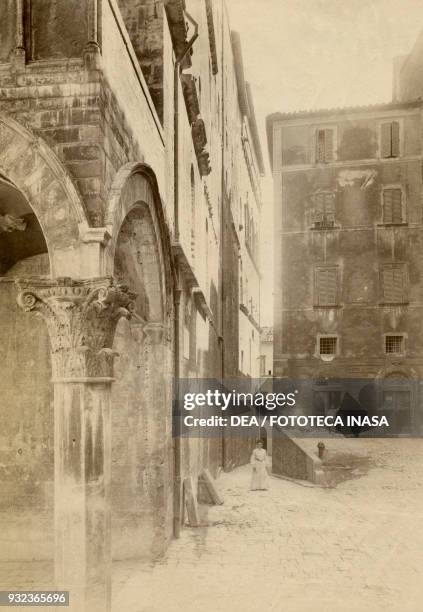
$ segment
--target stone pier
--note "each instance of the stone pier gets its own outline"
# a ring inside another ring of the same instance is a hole
[[[35,312],[45,320],[50,336],[54,390],[55,444],[55,574],[56,588],[70,591],[70,610],[74,612],[108,612],[111,608],[111,529],[110,506],[111,456],[111,388],[113,381],[113,363],[115,354],[111,348],[117,323],[121,317],[130,318],[134,295],[127,288],[116,285],[110,277],[83,281],[60,279],[53,281],[17,281],[19,289],[18,303],[26,311]]]

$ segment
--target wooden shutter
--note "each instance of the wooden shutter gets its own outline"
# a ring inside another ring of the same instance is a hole
[[[383,222],[386,223],[392,223],[392,190],[390,189],[385,189],[383,192]]]
[[[323,223],[334,224],[335,204],[335,193],[331,191],[321,191],[313,194],[313,203],[315,208],[314,213],[314,223],[322,224]]]
[[[400,188],[391,188],[383,190],[383,223],[391,223],[398,224],[403,222],[402,201],[402,192]]]
[[[325,130],[322,130],[318,129],[316,135],[316,158],[317,162],[324,162],[325,160]]]
[[[390,266],[384,268],[383,273],[383,302],[391,303],[395,301],[393,298],[394,293],[393,286],[393,270]]]
[[[338,302],[338,269],[335,267],[329,267],[325,268],[321,267],[315,271],[315,292],[316,290],[315,303],[318,306],[336,306]]]
[[[332,192],[327,192],[325,193],[324,194],[324,212],[332,214],[335,213],[335,194]]]
[[[381,157],[391,157],[391,123],[383,123],[381,126]]]
[[[392,189],[392,223],[403,223],[402,202],[402,193],[401,189]]]
[[[324,130],[325,138],[325,154],[324,161],[328,162],[333,160],[334,156],[334,130],[332,129],[326,129]]]
[[[395,267],[393,270],[393,294],[394,302],[405,302],[405,270],[403,266],[400,267]]]
[[[391,125],[391,157],[398,157],[400,153],[400,127],[398,121],[393,121]]]
[[[384,266],[382,275],[383,291],[383,301],[386,303],[404,303],[406,300],[406,283],[405,266],[402,264],[389,264]]]
[[[320,192],[315,194],[314,199],[315,206],[317,210],[317,212],[324,212],[324,192]]]

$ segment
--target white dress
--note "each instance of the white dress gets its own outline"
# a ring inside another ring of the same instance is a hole
[[[255,448],[252,453],[250,461],[252,468],[251,490],[263,490],[267,489],[267,481],[268,479],[266,463],[267,457],[267,453],[265,449],[261,448]]]

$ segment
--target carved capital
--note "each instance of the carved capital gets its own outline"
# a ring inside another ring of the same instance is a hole
[[[45,320],[48,330],[51,344],[53,376],[57,379],[94,378],[108,378],[113,376],[113,363],[115,354],[112,348],[117,323],[121,317],[130,318],[134,307],[135,294],[126,287],[115,283],[113,278],[104,278],[76,281],[69,278],[51,280],[16,280],[19,292],[17,302],[24,311],[36,313]]]

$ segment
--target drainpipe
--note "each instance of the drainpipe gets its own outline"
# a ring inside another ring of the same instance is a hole
[[[225,366],[224,359],[225,355],[224,336],[224,301],[225,297],[224,292],[224,249],[225,239],[224,223],[225,205],[224,200],[226,196],[225,165],[225,131],[225,97],[226,93],[225,88],[225,77],[224,62],[225,58],[224,54],[225,36],[224,26],[225,21],[224,16],[225,10],[224,3],[222,0],[221,9],[222,13],[221,36],[221,89],[222,93],[221,110],[221,187],[220,218],[220,261],[219,263],[221,278],[220,314],[219,321],[220,367],[221,383],[223,383],[225,375]],[[223,427],[222,432],[222,465],[224,472],[228,462],[228,446],[225,434],[225,430]]]
[[[186,11],[185,16],[194,27],[194,33],[181,54],[175,58],[174,71],[174,241],[178,243],[180,238],[179,223],[179,82],[182,62],[198,37],[198,25]],[[178,415],[173,427],[174,443],[174,515],[173,528],[175,538],[179,538],[183,513],[182,508],[182,451],[180,433],[180,420]],[[175,397],[179,398],[180,358],[180,310],[181,288],[178,257],[175,262],[177,283],[175,294],[174,342],[174,365]]]
[[[174,424],[172,431],[174,437],[173,441],[174,453],[174,508],[173,517],[174,537],[179,539],[182,519],[182,480],[181,473],[182,453],[180,431],[180,425],[179,404],[173,404],[173,412]],[[180,325],[180,304],[181,294],[179,274],[178,270],[176,274],[177,284],[174,300],[174,391],[173,389],[174,397],[172,401],[179,400],[180,353],[180,333],[179,329]]]
[[[174,71],[174,213],[175,241],[179,241],[180,234],[179,231],[179,84],[181,68],[181,64],[192,47],[198,36],[198,25],[189,14],[185,11],[185,15],[190,23],[194,26],[194,33],[181,54],[175,58]]]

